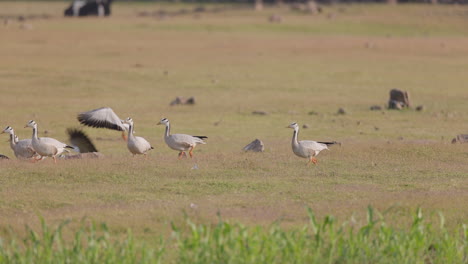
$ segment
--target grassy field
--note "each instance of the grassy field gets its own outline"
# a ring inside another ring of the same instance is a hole
[[[135,122],[137,135],[145,137],[155,147],[148,159],[132,158],[118,132],[84,128],[106,158],[99,160],[61,161],[56,165],[49,159],[36,165],[14,160],[0,163],[0,226],[8,226],[23,233],[25,224],[39,228],[39,214],[53,225],[67,219],[78,220],[85,217],[97,222],[105,221],[111,233],[120,234],[131,228],[135,237],[152,241],[171,232],[170,222],[183,223],[184,210],[195,223],[216,223],[218,211],[225,220],[240,222],[247,226],[268,225],[277,220],[286,228],[296,228],[308,222],[306,207],[312,208],[319,219],[330,214],[342,219],[352,217],[365,219],[365,209],[369,205],[386,214],[388,224],[410,226],[416,207],[422,207],[428,218],[436,218],[439,212],[444,213],[448,227],[456,228],[468,219],[468,149],[466,145],[453,145],[449,143],[455,135],[468,132],[468,24],[467,7],[457,6],[402,5],[398,6],[371,5],[325,6],[323,14],[312,16],[290,11],[286,8],[270,8],[256,13],[247,8],[237,7],[216,12],[187,13],[162,19],[137,16],[140,12],[164,10],[171,13],[181,9],[191,10],[197,5],[140,3],[114,3],[114,16],[107,18],[62,18],[66,2],[0,2],[0,16],[50,15],[48,19],[11,20],[0,25],[0,126],[13,126],[20,138],[29,138],[32,130],[22,128],[32,118],[38,123],[40,134],[66,141],[65,128],[78,126],[76,113],[104,106],[111,106],[121,118],[132,117]],[[163,117],[171,119],[172,131],[209,136],[208,143],[195,150],[196,160],[177,160],[177,153],[169,149],[162,140],[164,128],[155,124]],[[306,167],[306,161],[293,155],[290,144],[293,130],[284,128],[292,122],[311,126],[300,131],[300,139],[341,141],[343,145],[319,154],[319,165]],[[391,88],[407,89],[414,105],[425,105],[425,111],[369,111],[371,105],[385,105]],[[242,153],[241,148],[256,138],[264,140],[266,151],[260,154]],[[176,96],[196,96],[197,104],[193,106],[168,106]],[[1,136],[0,153],[13,157],[5,134]],[[279,13],[284,21],[279,24],[268,23],[268,16]],[[256,110],[269,112],[264,116],[251,115]],[[347,115],[335,114],[340,107],[346,108]],[[195,161],[199,170],[191,170]]]

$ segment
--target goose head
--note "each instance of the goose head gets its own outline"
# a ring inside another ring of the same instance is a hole
[[[133,126],[133,119],[129,117],[122,122],[125,124],[127,124]]]
[[[295,122],[293,123],[292,123],[288,126],[285,128],[291,128],[295,130],[299,129],[299,125]]]
[[[156,124],[159,125],[167,125],[165,126],[169,125],[169,120],[167,118],[163,118]]]
[[[11,135],[15,134],[14,133],[14,131],[12,127],[8,126],[0,133],[4,134],[2,133],[9,133]]]
[[[25,128],[29,127],[32,128],[37,128],[37,124],[34,120],[30,120],[26,125]]]

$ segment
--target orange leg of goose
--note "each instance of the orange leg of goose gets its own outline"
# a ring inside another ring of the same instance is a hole
[[[186,158],[186,153],[183,151],[181,151],[178,156],[178,158],[179,160],[185,156]]]
[[[312,163],[317,164],[318,162],[318,160],[314,157],[310,157],[309,162],[306,164],[309,165]]]
[[[53,157],[55,165],[57,163],[56,156],[55,155]]]
[[[193,157],[193,153],[192,153],[195,146],[191,146],[191,148],[189,150],[189,154],[192,159]]]
[[[124,141],[127,141],[127,137],[124,130],[123,132],[122,130],[122,137]]]

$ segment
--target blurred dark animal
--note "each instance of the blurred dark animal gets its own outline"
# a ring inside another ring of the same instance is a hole
[[[3,159],[8,160],[9,158],[7,156],[0,154],[0,160],[5,160]]]
[[[110,16],[111,12],[110,6],[113,0],[74,0],[70,6],[64,11],[64,16]]]

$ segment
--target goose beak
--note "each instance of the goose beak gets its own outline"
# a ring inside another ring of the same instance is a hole
[[[23,127],[25,128],[29,127],[27,126],[27,125]]]
[[[155,125],[161,125],[163,123],[159,122]]]
[[[2,131],[0,134],[6,133],[5,132],[5,131]]]

